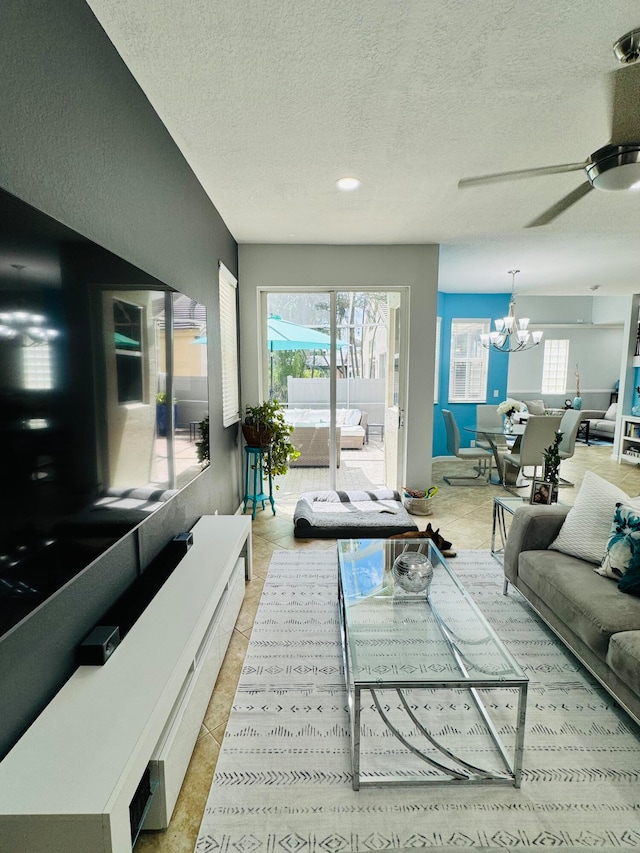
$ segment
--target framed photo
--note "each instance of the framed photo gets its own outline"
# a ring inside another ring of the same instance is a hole
[[[558,501],[558,485],[541,480],[533,479],[530,498],[530,504],[540,504],[549,505]]]

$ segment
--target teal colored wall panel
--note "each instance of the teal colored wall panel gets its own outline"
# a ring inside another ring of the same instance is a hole
[[[508,311],[510,294],[474,294],[438,293],[438,316],[442,318],[440,341],[439,400],[434,406],[433,457],[448,455],[443,417],[441,413],[442,408],[447,408],[452,411],[460,429],[462,447],[469,447],[474,435],[469,432],[465,432],[464,427],[473,425],[476,421],[476,403],[462,404],[448,402],[450,357],[451,324],[453,319],[490,319],[492,328],[494,319],[504,317]],[[509,355],[490,350],[485,404],[497,404],[506,398]],[[493,395],[497,389],[498,397]]]

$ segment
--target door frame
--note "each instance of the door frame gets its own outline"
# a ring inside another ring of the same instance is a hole
[[[405,427],[408,413],[409,339],[410,287],[406,285],[385,286],[371,285],[353,285],[307,286],[303,285],[289,286],[271,286],[259,285],[256,289],[258,304],[258,387],[260,399],[269,399],[269,361],[266,337],[267,319],[267,294],[288,292],[301,293],[321,293],[329,296],[330,308],[330,332],[332,339],[336,339],[337,324],[336,319],[336,294],[342,292],[357,292],[400,293],[400,343],[399,354],[400,374],[398,386],[398,404],[399,414],[397,452],[398,483],[389,487],[400,488],[400,483],[406,482],[407,444]],[[330,352],[330,407],[332,414],[330,422],[330,489],[336,490],[336,453],[335,446],[336,426],[335,422],[337,349],[333,346]]]

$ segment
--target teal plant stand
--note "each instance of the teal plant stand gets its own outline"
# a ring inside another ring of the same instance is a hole
[[[273,515],[276,515],[275,502],[273,497],[272,476],[268,473],[268,494],[264,492],[264,456],[269,454],[269,448],[245,446],[245,488],[243,513],[246,512],[248,504],[252,501],[252,521],[256,516],[257,505],[261,502],[264,511],[266,499],[270,502]]]

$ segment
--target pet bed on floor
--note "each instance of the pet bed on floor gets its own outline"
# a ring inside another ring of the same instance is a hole
[[[383,538],[396,534],[419,530],[417,526],[403,505],[401,497],[398,491],[386,489],[371,491],[319,491],[303,493],[298,500],[294,514],[294,537],[299,538]]]

